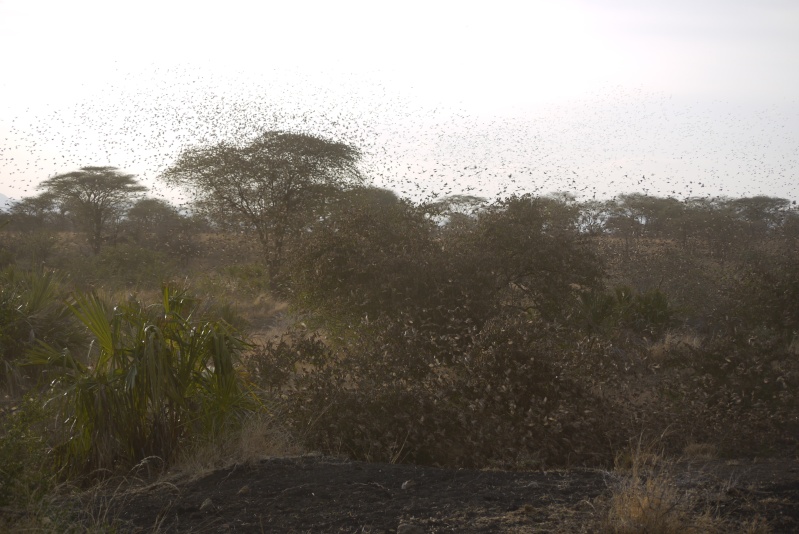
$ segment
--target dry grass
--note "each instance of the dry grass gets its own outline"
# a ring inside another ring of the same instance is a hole
[[[648,348],[650,358],[654,361],[662,361],[668,359],[669,355],[681,352],[690,349],[699,349],[702,345],[702,340],[697,334],[674,331],[669,331],[664,335],[662,340],[657,341],[651,344]]]
[[[677,483],[674,461],[665,459],[653,444],[644,445],[640,439],[638,443],[627,452],[617,456],[615,481],[611,487],[611,495],[606,503],[604,516],[601,522],[601,531],[619,534],[648,533],[655,534],[712,533],[725,533],[733,531],[755,533],[768,532],[768,525],[757,521],[734,527],[720,517],[713,508],[704,503],[708,500],[702,498],[701,489]],[[706,444],[693,444],[686,448],[686,456],[698,458],[715,453],[715,448]]]
[[[795,335],[790,344],[788,348],[788,351],[795,355],[799,355],[799,335]]]
[[[25,508],[0,508],[0,532],[54,534],[66,532],[77,534],[83,533],[88,534],[117,532],[115,514],[125,504],[125,493],[121,488],[128,485],[129,481],[120,483],[118,478],[94,486],[87,490],[81,490],[65,483],[52,490],[44,498],[32,499]]]
[[[643,475],[639,474],[626,477],[619,482],[610,500],[608,512],[604,526],[604,531],[622,534],[643,532],[655,534],[678,534],[690,532],[705,533],[726,531],[724,523],[707,510],[696,512],[693,508],[694,497],[690,491],[678,488],[673,478],[664,473]]]
[[[707,443],[693,443],[693,442],[686,445],[683,450],[683,455],[686,459],[695,460],[711,460],[718,457],[718,449],[715,445]]]
[[[15,522],[13,532],[70,532],[101,533],[118,531],[118,512],[139,493],[150,491],[156,487],[169,487],[177,494],[181,491],[178,486],[198,479],[215,470],[238,464],[252,464],[268,457],[300,455],[302,451],[288,433],[277,424],[275,416],[263,414],[250,417],[238,432],[233,435],[195,447],[186,452],[168,472],[154,480],[153,476],[163,466],[159,458],[147,458],[129,472],[127,476],[110,478],[67,499],[74,504],[68,509],[79,510],[78,514],[50,519],[54,511],[62,508],[54,507],[33,513],[22,521]],[[170,507],[166,506],[151,527],[150,532],[162,532],[162,524]],[[5,526],[0,521],[0,531]],[[71,493],[63,489],[60,493]]]
[[[226,436],[193,448],[181,457],[171,469],[166,478],[195,479],[215,470],[237,464],[252,464],[266,458],[298,455],[305,452],[293,437],[277,422],[278,418],[271,414],[254,414],[247,419],[239,432],[232,436]]]

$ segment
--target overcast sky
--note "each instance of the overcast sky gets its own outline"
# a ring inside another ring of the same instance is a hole
[[[115,165],[137,174],[160,195],[156,177],[184,147],[224,140],[246,140],[266,128],[306,131],[357,144],[364,152],[364,165],[377,183],[417,196],[466,192],[489,195],[526,191],[541,193],[570,189],[585,198],[634,191],[673,196],[767,194],[799,200],[799,3],[794,0],[575,0],[474,3],[438,2],[274,2],[102,1],[0,0],[0,192],[15,198],[34,193],[37,181],[87,165]]]

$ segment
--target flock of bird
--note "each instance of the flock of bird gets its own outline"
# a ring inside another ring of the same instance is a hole
[[[327,80],[287,71],[257,75],[225,76],[197,69],[154,69],[146,73],[118,73],[100,87],[89,87],[80,98],[66,105],[20,109],[0,119],[0,192],[16,198],[36,194],[36,184],[50,176],[88,165],[114,165],[137,175],[153,194],[181,203],[191,199],[164,189],[157,178],[185,148],[210,145],[223,141],[245,143],[267,129],[311,133],[357,146],[363,152],[362,167],[375,185],[393,189],[401,195],[419,201],[464,194],[493,198],[518,193],[572,192],[580,199],[608,198],[620,193],[636,192],[680,198],[711,195],[742,196],[767,195],[799,200],[799,104],[789,113],[766,102],[747,106],[721,102],[688,102],[662,94],[617,88],[586,96],[579,101],[492,114],[471,111],[455,102],[430,103],[418,98],[413,90],[386,86],[379,79],[352,75]]]

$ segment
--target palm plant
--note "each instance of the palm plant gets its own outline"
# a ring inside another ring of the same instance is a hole
[[[76,328],[75,320],[69,313],[63,302],[64,293],[61,287],[60,278],[52,272],[40,270],[26,271],[13,266],[0,271],[0,385],[15,398],[29,386],[37,375],[38,369],[27,367],[27,375],[18,365],[23,359],[26,351],[38,341],[44,341],[59,348],[80,346],[85,340],[85,334]]]
[[[237,358],[247,345],[226,322],[196,319],[197,302],[184,292],[164,286],[162,302],[155,306],[146,306],[134,299],[111,309],[95,294],[73,296],[69,308],[88,329],[93,337],[85,364],[68,350],[58,350],[42,342],[30,355],[31,363],[43,365],[57,374],[53,399],[65,415],[64,435],[55,450],[58,467],[67,475],[133,466],[151,455],[159,457],[168,465],[181,447],[190,439],[216,435],[238,422],[242,414],[255,406],[256,401],[237,369]]]

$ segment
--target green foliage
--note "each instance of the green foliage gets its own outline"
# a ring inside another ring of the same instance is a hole
[[[591,244],[579,234],[576,208],[566,199],[514,197],[487,207],[456,226],[436,224],[434,206],[416,206],[365,190],[355,190],[330,209],[329,216],[310,228],[293,261],[291,285],[296,307],[307,311],[330,334],[328,346],[320,345],[318,338],[293,338],[268,344],[258,358],[269,371],[269,387],[286,395],[291,417],[298,431],[308,436],[310,446],[332,451],[343,450],[358,458],[463,465],[511,462],[530,455],[551,461],[586,460],[590,443],[607,440],[600,430],[597,398],[588,389],[591,382],[574,364],[586,351],[555,325],[568,320],[577,294],[599,286],[604,271]]]
[[[49,262],[56,248],[57,239],[54,233],[49,230],[36,230],[18,235],[12,240],[12,244],[14,255],[14,263],[27,266],[33,269],[38,269]]]
[[[672,320],[673,312],[669,305],[667,296],[657,288],[646,292],[637,294],[629,312],[629,316],[627,320],[635,328],[641,330],[645,329],[654,335],[662,333]]]
[[[336,176],[283,185],[310,188],[280,230],[267,220],[268,231],[283,231],[281,270],[254,255],[249,233],[258,226],[236,211],[216,212],[217,233],[203,235],[202,275],[192,281],[211,296],[202,302],[168,288],[159,306],[145,306],[134,298],[113,308],[95,296],[76,297],[68,310],[53,275],[14,269],[0,289],[0,347],[9,370],[34,346],[29,373],[53,381],[48,409],[58,410],[53,459],[64,476],[130,466],[153,454],[170,463],[186,444],[228,431],[255,402],[243,378],[257,381],[307,447],[369,460],[406,461],[456,466],[526,466],[547,463],[609,463],[615,446],[635,435],[662,436],[668,450],[679,451],[687,439],[717,444],[725,451],[757,454],[795,449],[798,378],[795,355],[785,349],[798,331],[795,237],[780,233],[795,223],[795,212],[773,199],[687,201],[628,195],[612,203],[577,204],[573,198],[520,196],[488,203],[467,197],[418,206],[382,189],[346,186]],[[133,287],[145,293],[180,269],[183,256],[163,244],[160,232],[187,223],[172,207],[150,200],[128,212],[116,245],[77,262],[63,239],[53,254],[77,286]],[[279,296],[290,297],[296,319],[307,323],[254,349],[242,343],[239,332],[260,320],[243,316],[231,302]],[[236,147],[254,168],[269,168],[269,158],[250,147]],[[15,443],[39,451],[35,435],[15,435]],[[246,365],[238,369],[237,356],[247,349]],[[88,327],[93,344],[82,343]],[[246,192],[257,194],[257,179]]]
[[[2,239],[6,235],[0,234],[0,269],[4,268],[14,263],[15,259],[13,254],[9,249],[6,239]],[[0,230],[1,230],[10,224],[10,219],[6,218],[5,214],[0,209]]]
[[[15,263],[15,259],[14,255],[11,251],[4,247],[0,247],[0,269],[5,268]]]
[[[59,211],[58,198],[54,193],[45,192],[36,196],[24,198],[12,205],[10,209],[10,228],[24,232],[40,232],[44,230],[52,230],[58,224],[63,226],[65,219]]]
[[[0,383],[13,394],[29,386],[32,379],[38,376],[38,369],[29,367],[23,370],[18,367],[26,352],[38,342],[45,342],[59,349],[79,347],[85,340],[85,336],[63,303],[64,292],[61,288],[59,277],[49,271],[25,271],[12,266],[0,272],[0,365]]]
[[[586,291],[580,294],[580,308],[578,314],[579,320],[589,333],[599,333],[610,334],[612,330],[620,328],[630,330],[639,334],[646,334],[657,338],[673,323],[674,312],[669,304],[667,296],[658,289],[642,292],[637,292],[626,286],[617,286],[612,292]]]
[[[17,401],[13,406],[9,404],[8,409],[0,411],[0,506],[10,506],[25,507],[31,502],[35,502],[54,488],[55,483],[46,426],[47,418],[53,414],[48,413],[40,399],[33,397],[25,397]]]
[[[587,331],[589,335],[608,332],[618,324],[617,316],[618,304],[615,293],[603,291],[583,291],[578,294],[579,298],[579,308],[576,316],[583,329]]]
[[[86,474],[97,470],[129,467],[150,456],[157,456],[168,464],[187,440],[217,435],[235,425],[243,413],[254,406],[254,400],[236,368],[237,359],[246,346],[227,324],[194,317],[196,301],[182,292],[165,286],[160,306],[147,306],[134,300],[109,308],[97,295],[75,296],[70,309],[91,333],[94,339],[89,356],[91,363],[86,366],[68,350],[59,350],[43,343],[31,353],[31,363],[46,366],[56,379],[52,401],[57,404],[65,422],[61,443],[55,449],[57,464],[64,475]]]

